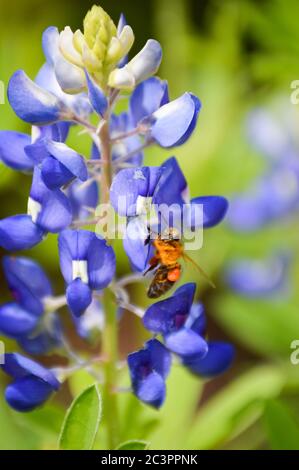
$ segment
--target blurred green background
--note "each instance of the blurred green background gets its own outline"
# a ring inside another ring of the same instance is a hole
[[[298,222],[294,217],[286,222],[279,221],[254,234],[235,234],[224,224],[204,234],[204,247],[195,257],[216,282],[217,290],[211,290],[192,268],[185,269],[184,281],[197,280],[198,296],[206,305],[211,338],[229,340],[236,345],[237,355],[233,367],[223,376],[205,384],[175,366],[168,384],[168,397],[164,408],[158,413],[144,408],[132,396],[121,396],[122,438],[144,438],[150,440],[152,449],[268,449],[299,449],[299,367],[290,363],[290,343],[299,337],[299,275]],[[122,10],[137,36],[133,51],[138,51],[149,37],[157,38],[163,46],[164,58],[159,75],[169,81],[170,91],[173,98],[188,90],[199,96],[203,104],[197,130],[187,145],[174,151],[189,182],[192,195],[221,194],[229,198],[235,191],[246,189],[251,180],[263,171],[263,160],[252,148],[245,135],[245,120],[248,112],[259,104],[270,109],[277,100],[290,105],[290,83],[299,77],[299,4],[297,0],[248,1],[243,0],[122,0],[116,1],[101,0],[101,4],[116,21]],[[95,2],[78,0],[53,0],[49,2],[38,0],[1,0],[0,14],[0,78],[5,84],[16,69],[22,68],[33,78],[43,62],[41,33],[48,25],[80,27],[87,10]],[[283,247],[293,249],[289,297],[261,300],[249,300],[229,291],[222,282],[221,274],[225,262],[233,257],[265,257],[274,249]],[[19,415],[8,408],[0,395],[0,449],[24,449],[55,448],[65,406],[78,391],[87,384],[87,377],[77,374],[58,399],[42,409],[26,415]],[[0,218],[25,211],[31,178],[0,165]],[[64,288],[58,265],[56,239],[53,235],[30,252],[30,256],[40,261],[52,278],[57,294]],[[126,315],[121,324],[121,346],[123,355],[140,343],[141,331],[140,322]],[[0,106],[0,128],[28,132],[30,128],[16,117],[7,103]],[[146,154],[147,164],[158,164],[171,154],[155,148]],[[2,273],[0,287],[1,301],[9,298]],[[118,272],[126,272],[128,265],[122,254]],[[15,350],[15,344],[6,341],[7,350]],[[145,301],[143,294],[132,293],[141,302]],[[82,139],[81,148],[88,153],[87,143]],[[99,432],[97,447],[101,448],[101,436]],[[6,378],[0,376],[2,386]]]

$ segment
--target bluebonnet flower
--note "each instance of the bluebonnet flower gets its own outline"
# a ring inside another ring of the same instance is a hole
[[[82,230],[64,230],[59,236],[59,245],[60,265],[63,276],[67,284],[66,295],[68,305],[72,313],[76,316],[81,316],[91,303],[93,290],[101,290],[109,285],[115,273],[115,255],[112,247],[108,246],[105,240],[97,237],[93,232]]]
[[[256,259],[236,259],[231,261],[226,267],[224,273],[225,281],[232,290],[242,295],[255,298],[260,297],[272,297],[275,295],[286,293],[288,289],[289,281],[288,277],[291,258],[289,253],[282,252],[274,253],[266,258]]]
[[[247,192],[238,195],[230,202],[230,209],[228,213],[228,221],[233,229],[244,232],[255,231],[279,219],[286,218],[299,210],[299,165],[295,158],[287,162],[277,166],[266,175],[254,182]]]
[[[255,231],[277,220],[288,217],[299,210],[299,168],[298,151],[295,144],[295,140],[290,131],[289,122],[286,129],[266,112],[261,110],[255,110],[248,118],[248,131],[251,144],[266,158],[266,169],[263,175],[255,179],[246,191],[233,197],[228,214],[228,220],[232,228],[239,231]]]
[[[189,369],[193,374],[206,378],[210,378],[224,372],[231,365],[234,355],[234,350],[231,344],[219,341],[205,340],[206,330],[206,320],[203,305],[198,303],[193,303],[196,284],[190,283],[179,287],[172,296],[164,300],[155,303],[146,310],[142,320],[144,325],[148,330],[157,335],[163,335],[164,346],[156,339],[152,339],[145,344],[145,348],[133,353],[128,356],[128,363],[130,371],[132,387],[135,394],[140,400],[155,407],[160,407],[165,399],[165,380],[170,371],[171,359],[170,353],[175,353],[180,359],[183,365]]]
[[[34,169],[32,184],[28,201],[27,214],[16,215],[0,220],[0,246],[10,251],[20,250],[30,248],[40,242],[48,232],[56,233],[69,226],[72,220],[72,211],[70,203],[66,195],[60,189],[50,190],[45,184],[42,178],[40,169],[36,166]]]
[[[84,72],[64,59],[59,49],[59,33],[56,27],[49,27],[44,31],[42,40],[44,53],[46,58],[46,62],[41,68],[34,82],[21,70],[17,71],[12,77],[9,83],[8,90],[8,98],[11,105],[17,115],[23,120],[31,124],[38,125],[45,125],[61,121],[71,121],[77,117],[84,118],[93,110],[88,100],[86,92],[86,81]],[[81,93],[74,95],[69,94],[64,91],[70,92],[75,90]]]
[[[75,353],[65,337],[57,310],[68,304],[78,335],[89,341],[100,331],[108,337],[102,342],[104,358],[116,367],[106,345],[115,343],[114,330],[104,316],[111,313],[110,322],[118,321],[121,310],[126,308],[139,315],[142,309],[130,303],[129,295],[121,281],[113,281],[116,268],[115,253],[106,240],[82,228],[99,222],[96,209],[102,192],[102,202],[109,202],[126,223],[124,247],[134,269],[141,271],[146,268],[153,246],[148,241],[149,231],[146,217],[152,210],[160,234],[166,209],[173,210],[167,229],[184,220],[184,229],[192,231],[217,225],[224,218],[228,204],[222,196],[203,196],[189,199],[187,182],[175,158],[171,157],[160,166],[143,166],[143,150],[150,145],[170,148],[184,144],[195,129],[201,105],[200,100],[190,92],[170,102],[167,82],[154,77],[161,63],[162,49],[157,41],[150,39],[134,58],[127,58],[135,39],[133,32],[122,14],[117,27],[102,7],[94,6],[87,14],[81,31],[74,32],[67,26],[61,33],[53,25],[44,31],[41,41],[46,61],[33,81],[21,69],[13,75],[8,86],[8,99],[17,116],[32,126],[32,135],[7,131],[0,131],[0,157],[5,164],[17,170],[32,173],[32,182],[26,212],[0,220],[0,247],[13,251],[30,248],[41,242],[48,233],[57,233],[61,272],[66,284],[65,295],[54,297],[49,279],[38,264],[27,258],[4,257],[4,270],[14,301],[0,306],[0,333],[16,340],[28,354],[44,354],[55,348],[69,358],[71,365],[62,369],[60,377],[65,377],[73,371],[85,367],[97,376],[92,364],[94,358],[88,363]],[[165,401],[167,380],[173,352],[191,372],[204,377],[212,376],[226,369],[231,362],[233,353],[229,344],[206,340],[205,321],[202,304],[193,304],[195,284],[186,284],[175,291],[174,295],[149,307],[143,318],[145,327],[162,338],[164,344],[155,338],[147,342],[144,348],[129,355],[128,362],[134,394],[142,401],[157,408]],[[54,372],[18,354],[7,354],[2,369],[14,379],[5,392],[8,404],[20,411],[28,411],[43,403],[60,385]],[[86,159],[66,144],[70,126],[79,125],[91,136],[93,144],[91,157]],[[127,111],[115,115],[114,108],[122,90],[132,92]],[[115,295],[115,312],[104,312],[106,293],[102,291],[108,287]],[[106,392],[110,392],[113,384],[104,376]],[[99,121],[94,126],[91,115]]]
[[[46,274],[39,264],[29,258],[21,257],[14,257],[6,256],[3,260],[4,273],[14,301],[6,303],[0,306],[0,332],[6,336],[17,340],[21,347],[26,351],[32,354],[39,354],[48,352],[55,347],[59,346],[62,332],[61,324],[55,312],[51,309],[46,313],[47,306],[51,301],[53,294],[51,284]]]
[[[45,139],[39,139],[38,141],[26,147],[25,150],[26,154],[34,161],[34,164],[40,168],[41,177],[46,186],[50,189],[56,189],[68,183],[77,177],[82,182],[86,181],[88,178],[87,168],[83,157],[63,143]]]
[[[5,373],[12,377],[12,383],[6,387],[5,398],[11,407],[18,411],[31,411],[45,402],[53,392],[59,390],[60,383],[52,372],[41,365],[17,353],[8,353],[4,355],[4,364],[1,364],[0,366]]]
[[[228,205],[227,200],[220,196],[206,196],[189,199],[187,182],[175,158],[171,157],[159,167],[142,167],[123,169],[114,177],[111,187],[110,194],[111,204],[119,215],[126,216],[128,220],[124,242],[124,248],[134,268],[141,271],[145,269],[149,256],[150,246],[144,244],[148,236],[148,221],[144,221],[142,215],[152,206],[157,209],[163,222],[163,207],[168,208],[172,206],[174,210],[173,218],[181,224],[183,215],[185,219],[185,229],[195,230],[202,227],[206,228],[215,226],[224,218]],[[202,209],[201,217],[196,217],[196,206]]]
[[[247,124],[248,136],[251,144],[263,158],[266,167],[263,174],[255,179],[245,192],[235,195],[231,201],[228,213],[228,221],[231,228],[237,231],[248,232],[257,231],[271,224],[294,216],[299,211],[299,167],[298,152],[295,135],[292,128],[296,121],[292,115],[284,116],[284,111],[280,110],[280,121],[263,109],[255,109],[249,116]],[[261,298],[284,294],[287,292],[288,277],[290,264],[290,255],[277,250],[278,251],[259,259],[235,259],[228,263],[224,270],[224,279],[233,291],[250,298]]]
[[[157,302],[149,307],[144,314],[143,321],[144,326],[153,333],[163,335],[165,346],[172,352],[178,355],[181,359],[183,364],[196,374],[206,377],[212,376],[222,372],[230,366],[234,354],[232,346],[226,343],[205,340],[205,333],[206,325],[203,306],[200,304],[193,304],[196,285],[193,282],[182,286],[176,290],[172,296],[164,300]]]
[[[165,381],[169,373],[171,364],[171,355],[163,345],[157,339],[152,339],[146,343],[144,349],[129,354],[128,358],[128,362],[133,390],[136,396],[142,401],[151,406],[158,408],[162,405],[165,399],[166,391]]]
[[[191,283],[178,288],[170,298],[160,301],[150,306],[145,313],[143,320],[143,324],[147,329],[156,334],[162,334],[167,348],[173,352],[181,356],[197,355],[200,357],[204,357],[208,350],[207,344],[200,334],[189,328],[185,327],[185,323],[189,314],[193,302],[196,286],[195,284]]]
[[[69,124],[65,122],[60,122],[48,126],[40,127],[32,126],[32,136],[24,133],[12,131],[0,131],[0,159],[8,166],[16,170],[31,172],[34,167],[34,162],[28,155],[25,149],[33,143],[37,142],[41,139],[46,137],[58,142],[63,142],[66,140],[69,128]]]
[[[54,94],[39,86],[31,80],[29,78],[23,70],[18,70],[11,78],[8,87],[8,98],[11,106],[20,119],[31,124],[38,125],[45,125],[53,123],[60,120],[70,120],[70,116],[69,111],[65,104]]]
[[[184,144],[192,134],[195,128],[201,107],[201,103],[199,99],[191,93],[186,93],[173,101],[169,101],[168,87],[167,82],[163,81],[156,77],[151,77],[138,85],[134,91],[130,99],[130,114],[132,121],[136,127],[136,131],[143,135],[147,144],[156,143],[162,147],[169,148]]]

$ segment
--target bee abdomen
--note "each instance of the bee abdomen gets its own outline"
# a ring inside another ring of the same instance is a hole
[[[147,292],[147,296],[150,298],[157,298],[161,296],[167,292],[169,290],[170,290],[174,283],[175,282],[168,281],[164,281],[164,283],[152,283],[149,288]]]
[[[151,283],[147,292],[147,296],[150,298],[157,298],[161,296],[167,292],[169,290],[170,290],[175,282],[171,281],[168,280],[168,276],[169,268],[166,266],[160,266],[157,270],[154,277],[153,281]]]

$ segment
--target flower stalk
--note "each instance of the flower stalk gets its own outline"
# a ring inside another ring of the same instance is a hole
[[[105,325],[102,337],[102,354],[106,357],[106,361],[104,365],[104,393],[105,415],[107,434],[107,444],[109,449],[115,448],[118,442],[117,435],[119,427],[118,424],[118,412],[117,395],[115,391],[117,387],[118,336],[117,323],[117,318],[116,305],[113,294],[107,287],[103,293],[102,303],[105,315]],[[103,164],[100,183],[101,199],[102,203],[108,204],[110,200],[110,188],[112,180],[112,172],[111,145],[109,129],[109,121],[105,119],[100,126],[99,135],[101,147],[101,156]]]

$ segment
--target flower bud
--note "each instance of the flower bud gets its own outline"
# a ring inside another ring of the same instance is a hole
[[[133,45],[134,39],[134,35],[130,26],[126,25],[119,32],[110,17],[100,6],[93,6],[84,19],[84,33],[78,30],[73,33],[70,27],[66,27],[60,34],[59,45],[61,51],[66,60],[79,67],[87,70],[98,85],[103,89],[107,88],[108,78],[111,72],[115,69],[117,65],[127,54]]]

